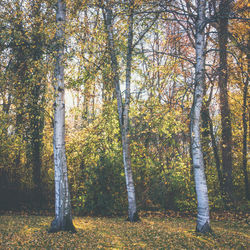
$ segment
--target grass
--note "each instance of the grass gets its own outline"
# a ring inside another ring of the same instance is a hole
[[[192,217],[183,217],[149,216],[145,216],[141,218],[141,222],[135,223],[131,223],[120,217],[115,218],[83,217],[74,217],[74,224],[78,232],[74,234],[67,232],[60,232],[53,234],[48,234],[47,231],[52,220],[51,216],[33,216],[25,214],[21,215],[4,215],[0,216],[0,249],[195,249],[217,249],[247,249],[250,245],[250,238],[249,225],[246,220],[234,219],[227,220],[225,217],[221,220],[212,220],[211,224],[214,234],[206,236],[195,233],[195,219]]]

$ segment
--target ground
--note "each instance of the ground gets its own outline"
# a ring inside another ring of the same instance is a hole
[[[0,216],[0,249],[195,249],[212,249],[216,248],[223,249],[247,249],[250,245],[250,229],[249,222],[246,217],[237,218],[224,215],[213,216],[211,223],[213,234],[205,236],[195,233],[195,218],[191,216],[180,216],[177,214],[165,216],[161,214],[148,215],[141,215],[141,221],[136,223],[131,223],[127,221],[122,217],[107,218],[105,217],[74,217],[74,224],[78,232],[74,234],[67,232],[60,232],[52,234],[47,233],[53,217],[49,216],[28,215],[28,213],[11,214],[9,213]]]

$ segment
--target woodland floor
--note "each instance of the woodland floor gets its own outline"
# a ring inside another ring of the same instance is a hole
[[[128,223],[124,218],[120,217],[109,218],[105,217],[74,217],[74,224],[78,233],[61,232],[52,234],[47,233],[52,218],[51,216],[29,215],[25,213],[14,214],[8,213],[0,216],[0,249],[195,249],[247,249],[250,245],[250,230],[249,219],[245,216],[237,217],[226,214],[213,215],[211,223],[213,234],[206,236],[195,233],[195,218],[191,216],[181,216],[177,214],[165,216],[161,214],[148,215],[141,215],[141,221],[136,223]]]

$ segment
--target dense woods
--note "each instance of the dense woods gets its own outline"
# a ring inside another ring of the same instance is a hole
[[[79,215],[127,215],[129,222],[140,220],[138,211],[165,211],[170,210],[196,212],[198,205],[197,231],[206,232],[211,231],[209,212],[222,210],[247,211],[249,204],[249,126],[250,122],[248,85],[250,68],[249,5],[246,0],[196,0],[161,1],[133,0],[124,1],[108,0],[73,1],[53,0],[2,0],[0,10],[0,210],[53,210],[55,206],[56,216],[51,225],[51,232],[63,229],[74,230],[70,210]]]

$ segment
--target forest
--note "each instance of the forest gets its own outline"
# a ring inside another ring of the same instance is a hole
[[[50,227],[49,232],[78,231],[72,220],[72,216],[89,216],[93,219],[125,216],[129,222],[141,221],[142,213],[187,214],[196,217],[196,231],[202,233],[212,232],[210,213],[223,213],[248,214],[250,193],[249,186],[249,129],[250,121],[248,84],[250,68],[249,3],[245,0],[154,0],[1,0],[0,14],[0,214],[41,211],[55,215]]]

